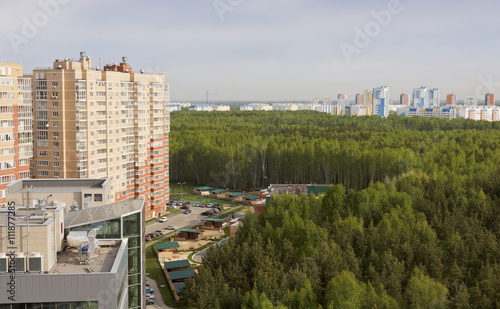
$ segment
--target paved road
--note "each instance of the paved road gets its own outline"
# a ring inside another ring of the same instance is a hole
[[[168,219],[167,222],[162,223],[157,220],[146,223],[146,234],[151,233],[164,228],[169,225],[174,225],[178,228],[189,227],[196,225],[201,224],[201,219],[205,218],[205,216],[202,216],[201,213],[209,209],[207,208],[195,207],[191,207],[192,212],[191,214],[173,213],[167,216]]]

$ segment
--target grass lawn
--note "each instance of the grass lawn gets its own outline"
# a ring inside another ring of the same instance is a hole
[[[172,307],[176,307],[174,299],[172,294],[166,282],[166,280],[159,265],[155,254],[153,251],[153,246],[146,248],[146,272],[150,278],[156,282],[160,291],[161,296],[166,305]],[[164,287],[160,286],[164,285]]]

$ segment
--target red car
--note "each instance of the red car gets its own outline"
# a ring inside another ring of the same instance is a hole
[[[186,206],[181,206],[180,209],[190,209],[190,206],[184,205]]]

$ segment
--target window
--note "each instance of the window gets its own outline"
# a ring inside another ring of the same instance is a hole
[[[98,202],[102,202],[102,194],[94,194],[94,201]]]
[[[53,122],[52,125],[54,127],[58,127],[58,122]]]
[[[58,172],[53,172],[54,177],[59,178],[60,177],[60,173]]]
[[[59,158],[59,152],[54,152],[53,155],[55,158]]]
[[[48,154],[48,151],[39,151],[37,152],[38,156],[48,156],[49,152]]]
[[[53,101],[52,103],[52,107],[58,107],[59,106],[57,101]]]
[[[57,118],[58,118],[59,113],[57,112],[53,112],[52,115],[52,117]]]
[[[55,88],[58,86],[58,82],[52,82],[52,87]]]
[[[38,171],[38,176],[49,176],[49,171]]]
[[[58,148],[59,146],[59,142],[53,142],[53,146],[54,148]]]
[[[40,166],[49,166],[49,161],[43,161],[39,160],[38,162],[37,160],[37,165]]]
[[[59,137],[59,132],[53,132],[53,137],[56,139],[60,138]]]
[[[53,166],[55,167],[59,167],[59,162],[53,162]]]

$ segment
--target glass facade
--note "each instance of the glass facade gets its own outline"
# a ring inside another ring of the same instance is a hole
[[[142,278],[141,274],[142,270],[142,260],[143,254],[141,230],[141,213],[138,213],[123,217],[123,237],[129,239],[128,247],[129,247],[128,251],[129,281],[129,308],[141,308],[142,304]]]
[[[145,227],[142,223],[144,219],[144,209],[142,211],[115,219],[84,225],[72,228],[66,230],[66,235],[71,231],[89,231],[95,228],[99,228],[97,235],[97,239],[117,239],[128,238],[128,280],[125,281],[128,283],[128,296],[129,294],[128,304],[130,309],[142,308],[144,291],[143,284],[143,280],[142,276],[145,268],[145,262],[143,257],[145,253],[143,244]],[[59,308],[66,308],[70,309],[77,308],[94,308],[92,307],[56,307]]]

